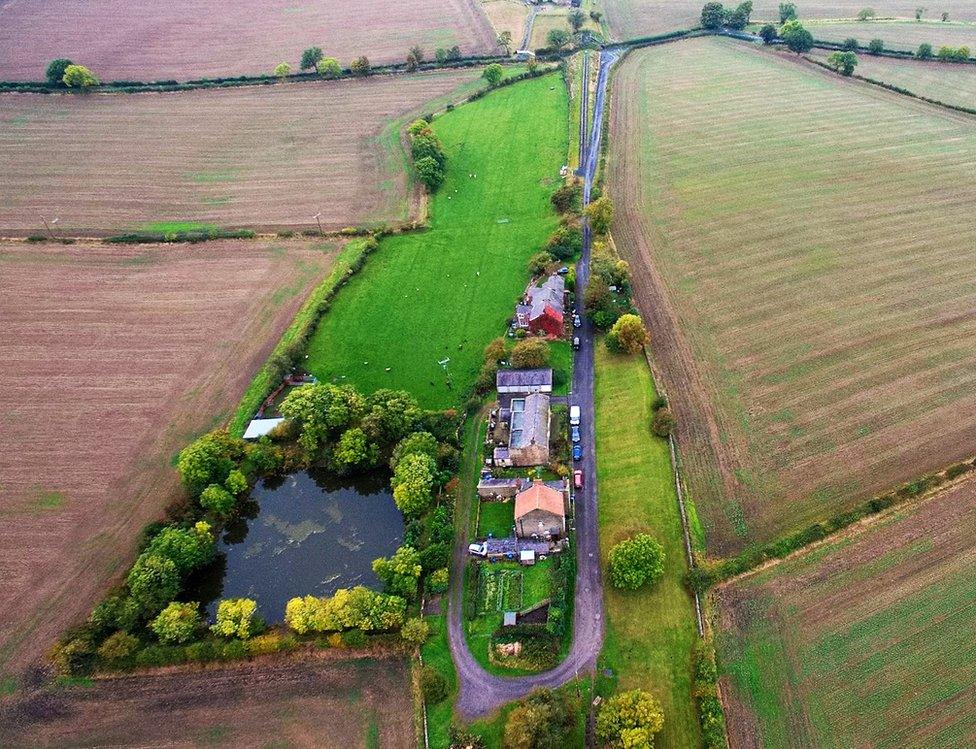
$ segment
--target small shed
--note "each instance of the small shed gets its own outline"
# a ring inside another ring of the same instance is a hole
[[[256,419],[251,420],[247,427],[243,436],[244,440],[255,440],[270,433],[276,427],[285,420],[282,416],[274,418]]]
[[[524,565],[529,566],[534,565],[536,559],[536,555],[534,550],[530,549],[525,549],[520,552],[520,563]]]
[[[504,612],[503,619],[503,626],[515,626],[517,623],[517,612]]]

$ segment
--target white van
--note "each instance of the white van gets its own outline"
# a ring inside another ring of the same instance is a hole
[[[579,406],[574,405],[570,407],[570,426],[580,426],[581,411]]]

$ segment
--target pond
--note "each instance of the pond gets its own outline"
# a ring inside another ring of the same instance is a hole
[[[218,559],[187,584],[183,599],[202,601],[212,621],[219,598],[246,597],[256,599],[262,616],[270,623],[282,621],[287,600],[304,595],[329,596],[338,589],[362,584],[379,589],[380,583],[370,568],[374,558],[391,555],[403,540],[404,522],[394,502],[387,478],[339,483],[334,476],[313,470],[283,477],[265,478],[254,487],[245,517],[229,525],[218,541]]]

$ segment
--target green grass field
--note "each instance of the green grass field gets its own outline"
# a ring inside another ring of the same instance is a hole
[[[514,523],[514,501],[508,502],[482,502],[480,510],[478,534],[479,539],[485,537],[490,533],[497,538],[506,538],[511,534]]]
[[[704,38],[631,53],[615,73],[608,189],[618,200],[613,236],[634,274],[635,299],[651,327],[655,357],[677,415],[687,485],[700,515],[710,555],[723,556],[802,528],[912,479],[973,455],[976,424],[968,415],[976,405],[976,350],[968,344],[976,333],[976,290],[966,269],[975,258],[976,120],[844,78],[778,53],[727,40]]]
[[[716,591],[719,612],[717,642],[721,667],[728,677],[725,693],[733,744],[771,747],[911,747],[939,749],[976,746],[976,651],[971,630],[976,610],[976,483],[972,479],[944,491],[921,507],[904,507],[853,538],[845,537]]]
[[[653,589],[622,593],[607,585],[605,595],[607,622],[606,638],[599,667],[612,669],[620,689],[641,688],[649,690],[660,700],[665,714],[665,726],[654,746],[681,749],[700,745],[700,731],[691,693],[691,650],[697,637],[692,602],[682,582],[687,571],[681,526],[667,443],[650,434],[651,405],[656,393],[644,358],[611,356],[601,343],[597,348],[596,373],[596,422],[601,553],[605,568],[607,552],[614,543],[637,532],[649,532],[666,548],[665,575]]]
[[[566,153],[568,103],[564,84],[553,74],[504,88],[443,115],[433,123],[449,157],[447,179],[432,201],[429,231],[386,238],[362,270],[342,291],[310,341],[307,368],[322,380],[350,382],[367,391],[388,387],[407,389],[426,407],[456,406],[468,393],[482,362],[483,348],[491,338],[500,335],[528,278],[527,261],[558,223],[548,198],[559,183],[558,171]],[[447,371],[438,363],[448,358]]]

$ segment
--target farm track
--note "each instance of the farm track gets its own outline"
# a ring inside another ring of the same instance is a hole
[[[174,94],[76,97],[13,95],[0,98],[7,126],[0,129],[0,234],[46,234],[42,219],[59,219],[58,234],[111,234],[158,222],[193,222],[231,226],[314,228],[318,212],[324,229],[332,230],[363,223],[405,220],[411,188],[397,141],[396,122],[420,112],[423,107],[443,105],[480,87],[478,71],[459,70],[363,80],[193,91]]]
[[[465,54],[492,53],[496,48],[491,24],[475,0],[428,0],[421,4],[408,4],[387,0],[372,0],[362,3],[322,0],[298,7],[287,0],[250,1],[230,6],[179,0],[164,4],[143,2],[125,6],[114,0],[67,0],[54,6],[40,0],[24,0],[0,4],[0,80],[39,80],[49,60],[65,56],[89,66],[102,80],[167,80],[269,73],[283,59],[297,69],[302,50],[315,44],[345,65],[364,54],[374,63],[402,62],[411,46],[420,45],[432,57],[435,48],[459,45]]]
[[[751,540],[767,540],[968,455],[976,435],[975,383],[966,342],[976,333],[976,296],[962,268],[970,263],[976,223],[966,207],[976,195],[963,175],[976,166],[976,130],[971,119],[862,84],[853,85],[800,64],[711,37],[656,50],[632,52],[615,80],[619,103],[613,112],[612,190],[627,194],[613,232],[622,253],[633,262],[637,301],[654,328],[654,353],[675,404],[688,486],[705,526],[710,554],[734,553]],[[806,111],[790,110],[788,128],[770,104],[807,101]],[[702,139],[706,121],[717,123],[714,137]],[[842,147],[851,157],[840,162],[829,157]],[[755,163],[764,163],[763,180],[755,180]],[[665,57],[677,67],[660,67]]]
[[[331,265],[334,244],[279,240],[272,245],[257,241],[214,241],[202,246],[91,246],[11,245],[0,247],[0,355],[5,363],[0,375],[0,475],[2,479],[0,538],[4,574],[0,582],[0,674],[16,675],[39,659],[66,627],[83,616],[131,561],[139,528],[159,515],[179,494],[171,459],[190,439],[224,421],[303,300]]]

